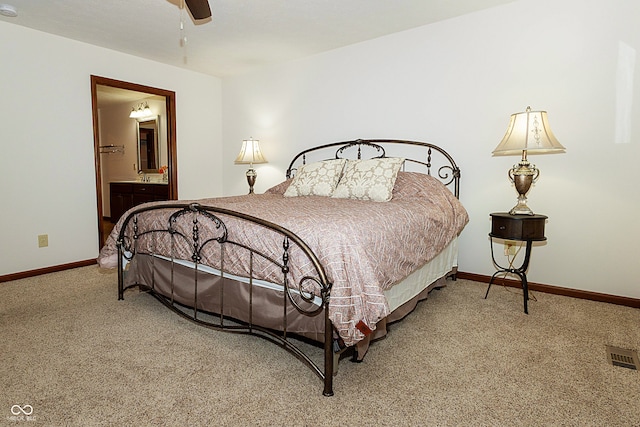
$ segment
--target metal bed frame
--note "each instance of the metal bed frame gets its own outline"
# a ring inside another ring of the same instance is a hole
[[[288,229],[257,217],[225,209],[193,203],[162,203],[135,207],[124,220],[117,240],[118,258],[118,299],[123,299],[125,290],[134,287],[149,293],[177,314],[198,324],[217,330],[255,335],[273,342],[293,354],[309,367],[324,383],[323,395],[333,396],[333,377],[336,372],[338,356],[344,349],[334,335],[328,309],[332,285],[319,259],[304,241]],[[412,159],[401,153],[397,157],[405,157],[405,170],[411,165],[426,168],[427,175],[437,171],[435,176],[446,185],[453,185],[454,196],[459,197],[460,170],[450,155],[440,147],[429,143],[413,141],[380,139],[360,140],[330,143],[302,151],[293,158],[286,172],[286,177],[290,179],[294,175],[298,165],[305,165],[307,161],[326,160],[330,158],[378,158],[387,157],[385,147],[411,147],[426,151],[421,159]],[[219,245],[220,257],[220,276],[223,281],[227,272],[225,268],[225,248],[239,247],[248,252],[250,257],[248,317],[242,320],[226,316],[224,308],[224,285],[219,287],[220,313],[205,312],[198,309],[198,274],[203,252],[214,245]],[[171,269],[170,292],[158,292],[153,267],[150,283],[125,284],[126,263],[132,262],[137,255],[150,255],[152,265],[155,258],[154,249],[156,240],[162,238],[188,246],[191,252],[190,262],[194,265],[193,300],[187,304],[176,299],[174,293],[174,259],[170,260]],[[281,272],[283,292],[283,320],[281,330],[273,330],[254,323],[253,319],[254,305],[252,300],[254,275],[253,264],[257,259],[273,264]],[[324,325],[323,364],[315,363],[292,339],[296,336],[287,331],[287,308],[289,304],[304,316],[323,316]],[[229,238],[228,226],[223,218],[232,218],[236,221],[250,223],[277,234],[283,244],[279,258]],[[312,267],[312,272],[299,279],[298,283],[291,283],[291,262],[290,253],[293,247],[297,247]],[[139,223],[138,217],[145,212],[158,209],[171,209],[172,213],[166,227],[146,228]],[[175,225],[181,216],[188,216],[192,223],[190,233]],[[310,306],[314,296],[320,298],[321,306]],[[322,157],[321,151],[333,153],[331,157]],[[434,164],[434,156],[439,158]]]

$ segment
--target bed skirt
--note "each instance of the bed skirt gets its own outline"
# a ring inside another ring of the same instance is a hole
[[[221,277],[201,267],[196,270],[194,266],[139,253],[127,266],[124,279],[125,286],[140,284],[167,299],[181,305],[187,310],[195,308],[204,316],[217,316],[221,322],[240,322],[261,327],[284,334],[292,334],[303,337],[320,345],[324,344],[324,316],[309,316],[300,312],[291,304],[286,303],[287,299],[284,291],[258,281],[250,283],[242,278]],[[385,337],[388,331],[387,326],[402,319],[414,310],[418,302],[428,298],[429,293],[434,289],[444,287],[448,277],[455,277],[458,268],[451,265],[456,263],[457,248],[452,244],[449,252],[445,250],[441,255],[392,288],[389,293],[392,311],[389,316],[379,321],[372,333],[357,343],[355,347],[354,360],[361,361],[367,353],[370,343]],[[413,295],[403,303],[399,303],[400,294]]]

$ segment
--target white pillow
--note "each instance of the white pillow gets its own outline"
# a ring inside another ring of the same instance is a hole
[[[375,158],[366,160],[348,160],[341,179],[332,195],[335,198],[347,198],[363,200],[369,200],[383,202],[391,200],[394,187],[398,172],[403,164],[404,158]]]
[[[333,159],[304,165],[299,168],[291,183],[283,195],[286,197],[290,197],[314,195],[321,196],[331,196],[339,181],[346,161],[345,159]]]

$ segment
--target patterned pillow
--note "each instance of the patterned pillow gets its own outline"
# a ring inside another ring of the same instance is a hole
[[[399,171],[404,162],[404,158],[377,158],[365,160],[348,160],[344,170],[343,175],[334,192],[332,197],[337,198],[347,198],[363,200],[369,200],[383,202],[391,200],[393,188]]]
[[[334,159],[307,164],[300,167],[284,194],[285,197],[290,197],[314,195],[321,196],[331,196],[339,181],[346,161],[345,159]]]

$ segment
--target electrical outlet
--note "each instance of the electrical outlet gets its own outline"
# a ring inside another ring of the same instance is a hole
[[[46,234],[42,234],[44,235],[38,235],[38,247],[40,248],[49,246],[48,245],[48,235]]]
[[[504,246],[504,255],[507,256],[512,256],[516,254],[516,243],[512,241],[505,241]]]

